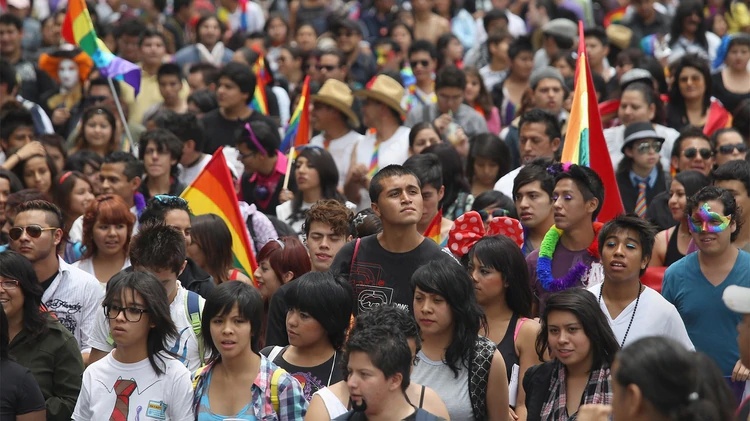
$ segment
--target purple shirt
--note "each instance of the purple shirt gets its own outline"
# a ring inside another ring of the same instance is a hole
[[[571,251],[564,247],[562,242],[558,242],[552,257],[552,273],[554,278],[559,278],[565,276],[578,262],[582,262],[589,267],[597,261],[594,257],[590,255],[586,249],[578,251]],[[541,315],[546,305],[546,302],[551,292],[546,290],[538,280],[536,271],[539,254],[539,248],[530,253],[526,258],[527,265],[529,272],[529,280],[532,291],[534,295],[539,301],[539,314]],[[582,283],[579,287],[585,287]]]

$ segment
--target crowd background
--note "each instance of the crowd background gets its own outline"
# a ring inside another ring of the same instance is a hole
[[[750,89],[750,12],[747,0],[138,0],[102,0],[85,2],[98,38],[119,58],[138,66],[141,85],[105,77],[88,53],[65,40],[67,0],[0,0],[0,305],[1,420],[173,419],[178,420],[262,419],[549,420],[748,420],[750,367]],[[580,51],[585,51],[599,112],[618,190],[605,189],[601,173],[560,160],[571,117]],[[227,203],[213,213],[195,215],[197,204],[179,197],[216,158],[225,161],[232,183],[229,200],[239,207],[240,227],[225,218]],[[621,201],[625,213],[608,222],[596,220],[605,200]],[[236,259],[237,241],[246,234],[255,266],[248,271]]]

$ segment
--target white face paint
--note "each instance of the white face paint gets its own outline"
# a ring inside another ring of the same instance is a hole
[[[79,70],[77,64],[73,60],[65,59],[60,62],[58,69],[58,75],[62,87],[69,90],[76,86],[79,82]]]

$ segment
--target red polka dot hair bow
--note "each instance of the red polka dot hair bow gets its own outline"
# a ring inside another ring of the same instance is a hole
[[[524,232],[520,221],[509,217],[495,217],[490,220],[488,230],[485,231],[483,219],[477,211],[470,211],[457,218],[449,231],[448,248],[456,257],[460,258],[469,253],[470,249],[484,236],[490,236],[503,235],[510,238],[521,248],[524,242]]]

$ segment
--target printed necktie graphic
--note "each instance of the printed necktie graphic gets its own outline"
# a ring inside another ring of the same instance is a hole
[[[129,413],[129,403],[130,397],[137,387],[135,380],[128,380],[118,379],[113,387],[117,397],[114,408],[110,417],[110,421],[127,421]]]

